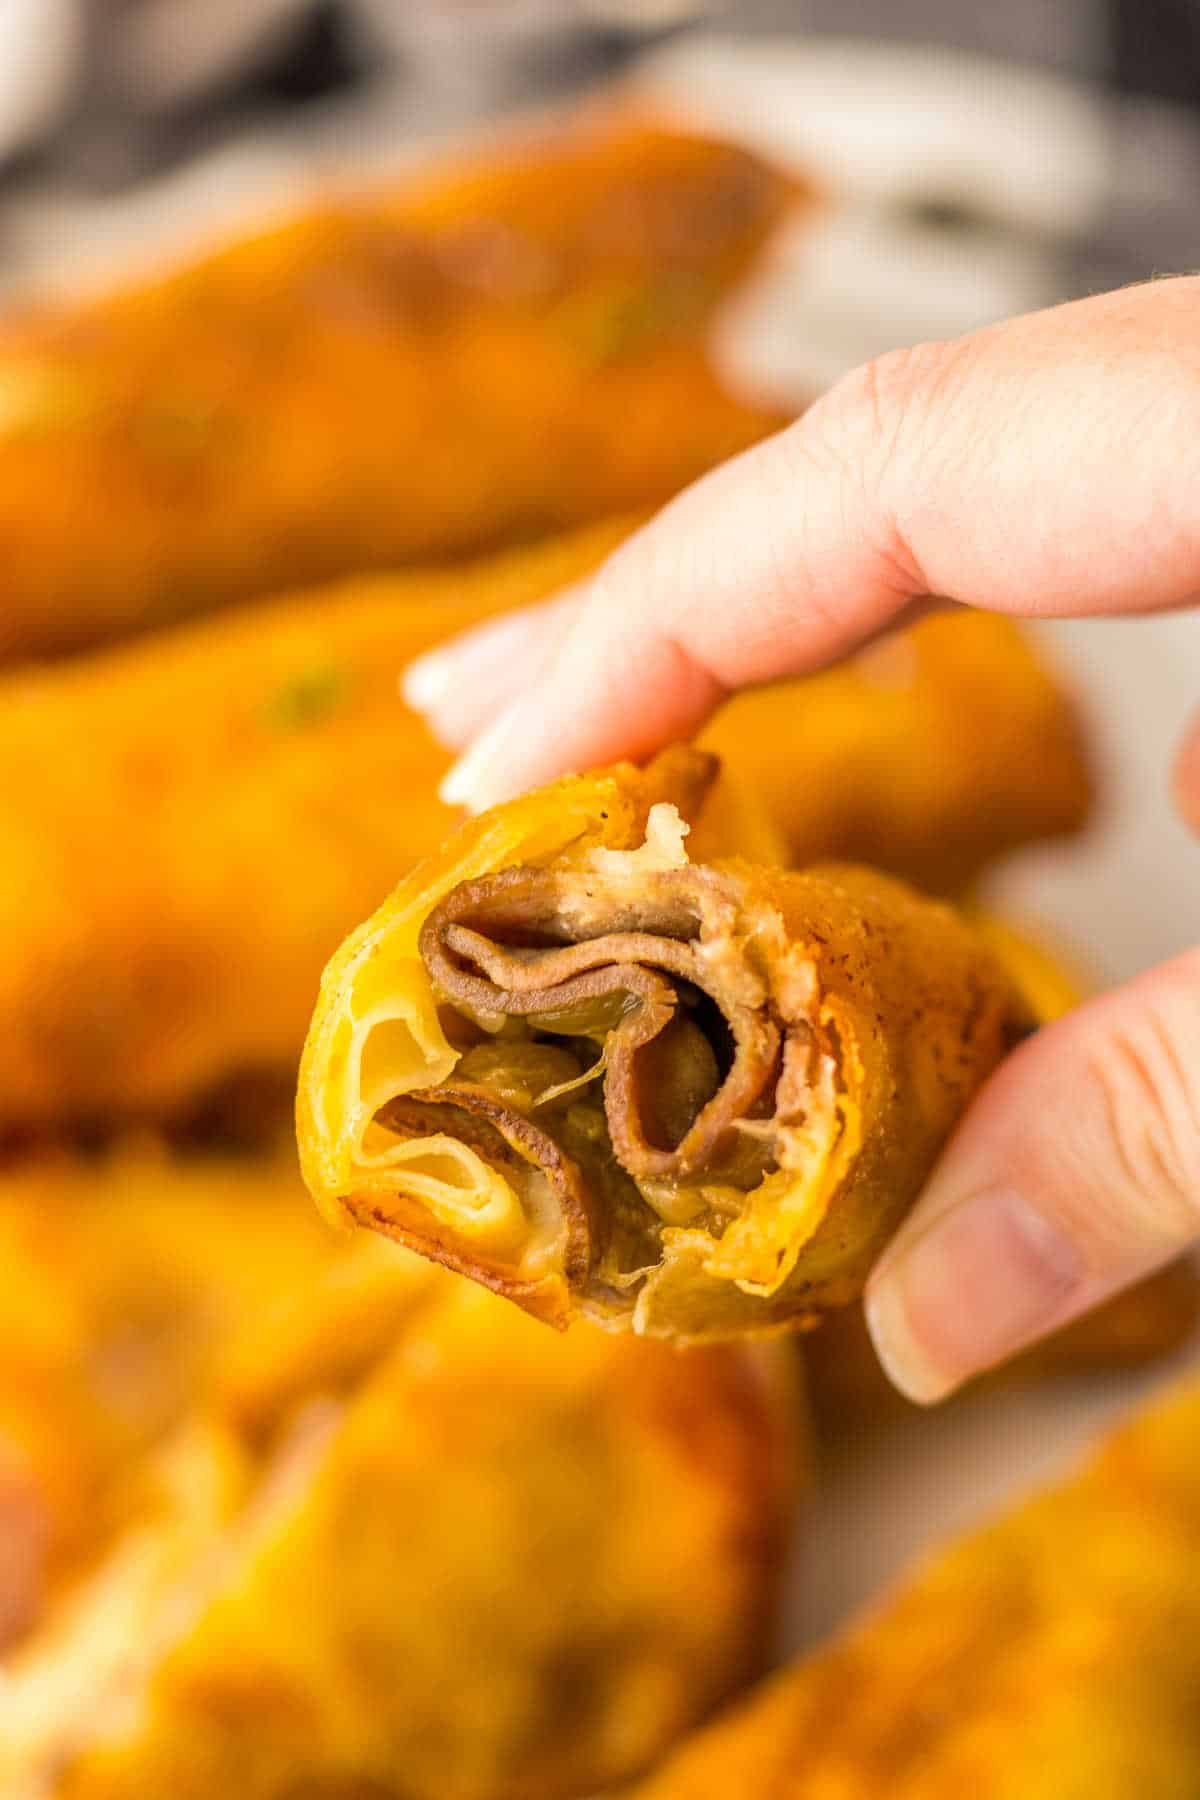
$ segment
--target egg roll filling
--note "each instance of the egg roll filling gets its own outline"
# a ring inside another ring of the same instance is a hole
[[[735,968],[724,974],[700,935],[719,890],[706,871],[688,869],[645,877],[637,901],[622,897],[597,876],[516,868],[458,888],[428,917],[419,948],[436,992],[484,1029],[517,1027],[534,1039],[572,1039],[603,1082],[603,1107],[615,1157],[634,1181],[659,1178],[680,1181],[714,1170],[738,1150],[735,1125],[761,1101],[777,1074],[782,1035],[728,930],[720,939]],[[590,1041],[601,1047],[602,1060],[587,1052]]]
[[[555,1272],[575,1290],[632,1308],[640,1280],[661,1260],[664,1228],[699,1228],[716,1240],[773,1170],[802,1156],[814,1129],[825,1153],[838,1134],[836,1042],[819,1020],[811,971],[798,970],[784,1018],[778,981],[771,983],[755,933],[771,938],[773,919],[747,908],[735,877],[704,866],[645,871],[632,856],[603,852],[608,865],[570,870],[517,866],[458,886],[428,915],[419,936],[419,953],[450,1041],[465,1044],[447,1081],[390,1098],[377,1109],[371,1138],[390,1166],[403,1156],[402,1184],[441,1230],[431,1252],[505,1291]],[[349,1203],[362,1222],[386,1226],[386,1212],[367,1194]],[[445,1231],[453,1234],[457,1254],[446,1254]]]

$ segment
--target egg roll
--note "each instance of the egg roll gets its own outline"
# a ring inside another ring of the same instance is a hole
[[[686,1353],[582,1329],[548,1358],[541,1329],[511,1308],[378,1240],[356,1240],[368,1254],[367,1313],[376,1315],[380,1281],[392,1285],[392,1338],[355,1382],[333,1381],[308,1352],[324,1336],[325,1298],[309,1298],[285,1330],[239,1351],[201,1409],[144,1472],[142,1512],[39,1632],[9,1658],[0,1687],[0,1781],[11,1800],[146,1800],[281,1800],[370,1794],[373,1800],[579,1800],[635,1775],[763,1666],[795,1482],[792,1402],[780,1363],[737,1347]],[[342,1267],[334,1312],[352,1325],[356,1287]]]
[[[797,184],[738,147],[611,115],[493,149],[485,159],[423,171],[391,190],[332,202],[112,295],[13,318],[0,329],[0,556],[5,572],[0,659],[66,652],[265,592],[522,541],[663,498],[783,421],[726,390],[706,348],[711,324],[800,192]]]
[[[835,864],[790,873],[737,860],[691,864],[682,815],[701,807],[712,759],[680,749],[641,772],[628,766],[563,781],[484,814],[452,835],[341,948],[326,972],[301,1069],[298,1116],[302,1169],[325,1213],[385,1234],[492,1288],[556,1327],[580,1314],[635,1333],[693,1341],[803,1324],[857,1297],[873,1260],[917,1194],[943,1142],[979,1085],[1028,1025],[1019,995],[977,934],[951,909],[873,871]]]
[[[320,970],[339,941],[402,873],[437,850],[456,817],[435,792],[450,760],[396,694],[402,665],[443,636],[582,579],[634,526],[628,517],[444,570],[362,579],[277,600],[67,664],[10,674],[0,685],[0,868],[0,1137],[69,1120],[108,1131],[130,1119],[206,1121],[227,1129],[232,1097],[251,1093],[250,1126],[271,1092],[286,1113]],[[920,626],[913,636],[914,685],[897,699],[852,663],[780,689],[741,696],[711,730],[724,764],[695,830],[696,860],[734,848],[759,862],[871,853],[934,880],[1078,820],[1088,790],[1072,703],[1013,626],[967,613]],[[1013,733],[1023,732],[1039,758],[1014,756]],[[968,711],[978,729],[967,736],[945,722]]]
[[[1185,1800],[1195,1793],[1200,1757],[1200,1465],[1194,1452],[1200,1425],[1200,1388],[1193,1379],[1112,1436],[1082,1473],[944,1552],[906,1580],[894,1596],[835,1643],[777,1677],[742,1708],[686,1746],[635,1793],[639,1800],[879,1800],[1082,1800]]]

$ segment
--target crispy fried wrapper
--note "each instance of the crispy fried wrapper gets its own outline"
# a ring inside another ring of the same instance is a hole
[[[555,1326],[580,1313],[615,1328],[691,1341],[809,1323],[827,1308],[850,1303],[974,1091],[1027,1026],[1027,1013],[1000,965],[955,912],[873,872],[833,865],[793,874],[736,861],[690,864],[683,816],[700,807],[711,759],[677,750],[642,772],[626,767],[561,782],[492,811],[458,830],[343,947],[327,970],[302,1066],[298,1115],[303,1174],[324,1211],[383,1233],[488,1286]]]
[[[486,161],[422,173],[394,191],[335,202],[109,297],[10,321],[0,335],[0,556],[5,572],[0,658],[67,651],[262,592],[514,542],[660,500],[783,421],[731,395],[714,371],[706,344],[714,318],[800,193],[796,183],[739,148],[612,115],[494,148]]]
[[[774,1679],[755,1700],[678,1753],[658,1776],[636,1790],[638,1800],[879,1800],[1132,1800],[1185,1800],[1195,1792],[1200,1756],[1197,1659],[1200,1642],[1200,1389],[1194,1380],[1112,1437],[1082,1474],[935,1558],[878,1611],[832,1646]]]
[[[785,1366],[765,1347],[678,1351],[582,1329],[547,1357],[543,1332],[514,1309],[377,1239],[359,1237],[326,1284],[266,1330],[250,1321],[212,1377],[206,1402],[140,1472],[141,1510],[7,1662],[0,1688],[0,1786],[7,1800],[283,1800],[369,1794],[373,1800],[579,1800],[641,1771],[763,1666],[796,1481],[796,1419]],[[349,1376],[333,1333],[375,1349]]]
[[[1150,1364],[1179,1350],[1195,1333],[1200,1320],[1200,1272],[1193,1257],[1185,1257],[1145,1278],[982,1378],[991,1386],[1010,1386]],[[813,1413],[822,1432],[831,1437],[847,1436],[912,1408],[884,1375],[858,1305],[830,1315],[805,1341],[804,1354]],[[1091,985],[1086,976],[1037,932],[994,915],[976,912],[972,920],[1018,985],[1037,1023],[1045,1025],[1084,999]]]

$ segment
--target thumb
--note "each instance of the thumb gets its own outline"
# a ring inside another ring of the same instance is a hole
[[[1200,715],[1191,723],[1176,761],[1173,780],[1174,795],[1178,810],[1186,823],[1200,835]]]
[[[1040,1032],[1008,1060],[983,1091],[954,1137],[918,1206],[885,1252],[868,1285],[867,1314],[876,1349],[893,1383],[915,1400],[931,1402],[1174,1257],[1200,1237],[1200,954],[1198,948],[1095,1001]]]

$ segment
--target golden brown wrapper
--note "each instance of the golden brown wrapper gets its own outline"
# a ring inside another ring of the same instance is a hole
[[[982,935],[1020,989],[1032,1015],[1041,1026],[1061,1018],[1096,991],[1098,977],[1084,965],[1073,949],[1067,949],[1037,923],[1007,916],[972,901],[967,908],[975,929]]]
[[[1150,1363],[1178,1351],[1194,1334],[1200,1319],[1200,1272],[1190,1256],[1165,1267],[1043,1340],[984,1378],[990,1386],[1023,1384]],[[804,1342],[805,1365],[814,1418],[824,1434],[835,1438],[858,1432],[913,1407],[887,1380],[872,1344],[860,1306],[831,1315]],[[1081,972],[1069,965],[1060,951],[1026,928],[992,915],[976,913],[973,921],[1019,986],[1034,1016],[1042,1025],[1062,1015],[1085,997],[1090,985]]]
[[[785,1371],[775,1359],[728,1348],[689,1354],[582,1330],[547,1356],[545,1334],[514,1310],[375,1239],[358,1238],[351,1255],[267,1331],[251,1320],[210,1382],[207,1402],[142,1472],[142,1511],[33,1638],[9,1658],[0,1687],[0,1777],[7,1800],[109,1800],[170,1794],[173,1800],[292,1800],[298,1795],[370,1794],[373,1800],[579,1799],[635,1775],[763,1666],[795,1483],[795,1417]],[[332,1351],[330,1329],[370,1336],[387,1298],[391,1331],[351,1380]]]
[[[636,1790],[638,1800],[931,1800],[1183,1800],[1195,1793],[1200,1756],[1197,1649],[1200,1644],[1200,1468],[1194,1451],[1200,1423],[1200,1389],[1194,1379],[1112,1436],[1081,1474],[935,1557],[874,1613],[833,1644],[771,1681],[756,1698],[679,1752],[657,1776]]]
[[[496,1290],[558,1326],[580,1311],[618,1328],[692,1341],[808,1323],[826,1308],[851,1302],[969,1100],[1029,1018],[1006,974],[968,924],[952,910],[874,872],[831,864],[802,872],[688,863],[672,794],[694,807],[699,753],[676,752],[643,774],[627,766],[550,785],[464,825],[346,943],[327,969],[301,1069],[298,1120],[303,1174],[323,1210],[378,1230]]]
[[[109,297],[11,321],[0,335],[0,556],[5,572],[0,658],[62,652],[267,591],[514,542],[659,500],[782,421],[727,392],[706,350],[711,321],[797,195],[797,185],[744,150],[631,118],[602,117],[496,148],[484,159],[417,175],[394,191],[328,205]]]

